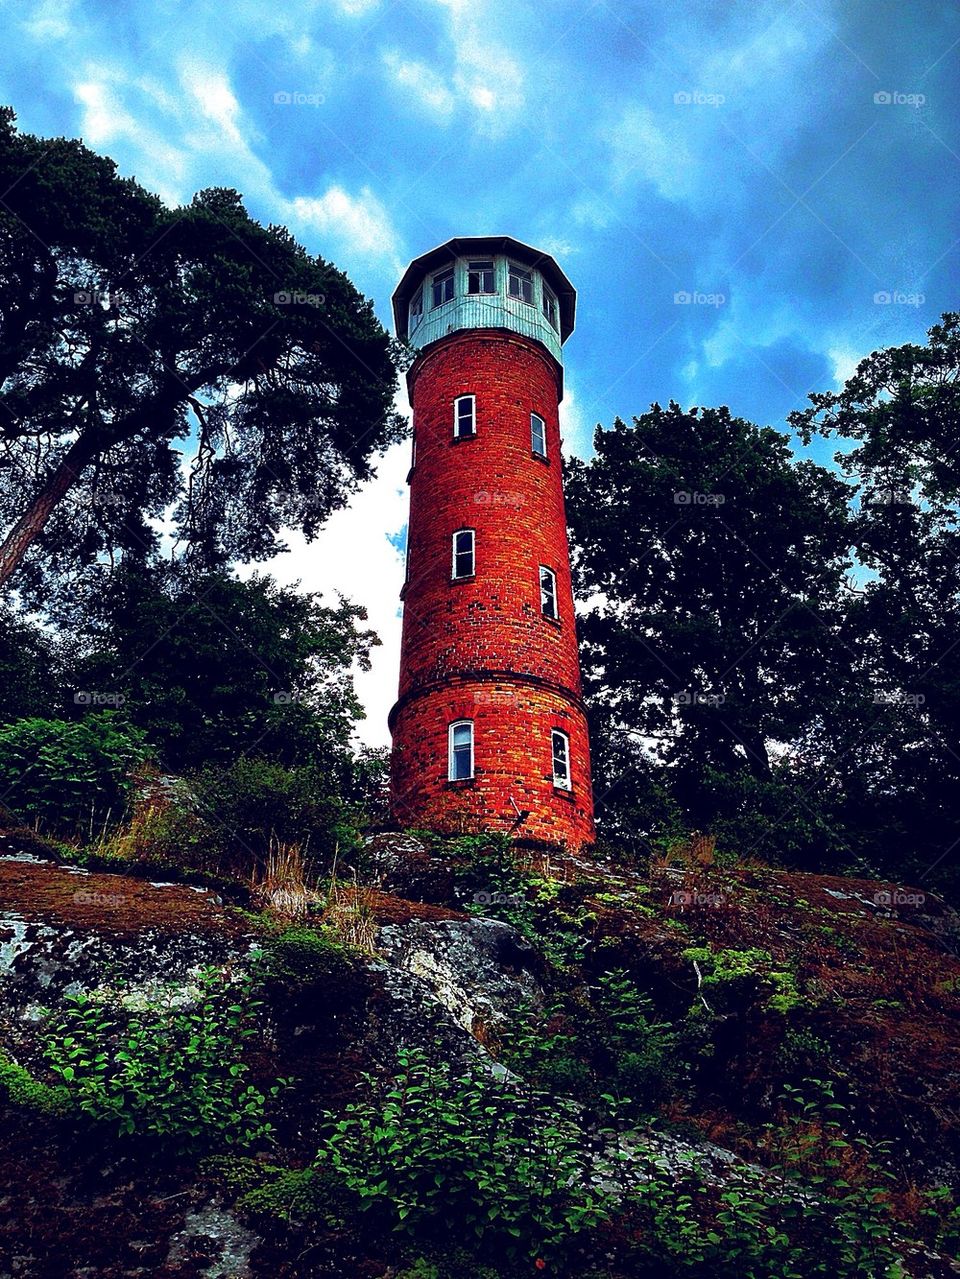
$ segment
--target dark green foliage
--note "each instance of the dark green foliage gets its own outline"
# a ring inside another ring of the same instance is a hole
[[[789,418],[806,443],[815,432],[852,445],[835,455],[845,479],[791,455],[789,437],[733,418],[726,409],[682,409],[674,403],[597,434],[594,460],[571,463],[568,496],[576,584],[581,597],[595,601],[582,626],[600,835],[639,854],[659,852],[693,830],[712,833],[719,857],[751,857],[808,868],[839,868],[949,886],[956,878],[960,777],[954,745],[960,735],[960,680],[953,654],[960,625],[960,474],[953,445],[960,422],[960,317],[946,314],[924,347],[911,344],[869,355],[840,392],[811,395],[811,406]]]
[[[116,711],[107,711],[75,721],[26,719],[0,729],[0,793],[8,806],[24,824],[39,822],[46,830],[68,836],[95,832],[111,817],[115,822],[123,815],[131,788],[130,775],[137,762],[143,758],[147,750],[143,732],[127,723]]]
[[[242,758],[227,767],[209,766],[188,779],[198,812],[209,829],[211,843],[227,864],[249,865],[262,862],[273,836],[284,842],[300,844],[306,851],[308,863],[319,870],[327,870],[337,846],[344,850],[354,845],[356,836],[352,823],[353,813],[339,797],[327,771],[322,766],[305,764],[288,767],[267,759]]]
[[[816,1276],[856,1279],[866,1275],[879,1279],[906,1279],[897,1251],[890,1242],[891,1222],[877,1188],[844,1188],[835,1200],[810,1196],[803,1200],[795,1187],[779,1191],[769,1175],[743,1163],[728,1171],[717,1189],[689,1158],[682,1172],[651,1150],[637,1150],[638,1178],[626,1201],[629,1224],[640,1236],[630,1261],[641,1274],[695,1277],[699,1279],[812,1279]]]
[[[790,458],[789,437],[730,416],[725,409],[684,410],[674,403],[596,434],[593,462],[572,462],[568,487],[576,567],[581,594],[603,592],[619,609],[595,609],[584,621],[584,657],[600,700],[615,706],[626,726],[656,736],[670,735],[666,756],[679,768],[703,760],[729,773],[745,769],[760,779],[770,777],[769,738],[789,739],[811,716],[810,698],[829,695],[834,667],[843,657],[830,633],[837,623],[849,542],[848,487],[825,469]]]
[[[50,1066],[63,1080],[76,1106],[95,1120],[110,1125],[120,1136],[152,1136],[184,1149],[216,1142],[245,1146],[269,1138],[273,1126],[265,1119],[266,1097],[246,1079],[249,1069],[242,1057],[243,1044],[257,1033],[254,1019],[259,1007],[249,980],[236,984],[227,982],[215,968],[200,975],[197,990],[183,1000],[179,988],[131,999],[132,1010],[108,1008],[82,995],[69,997],[64,1015],[46,1038],[45,1055]]]
[[[80,626],[74,626],[74,654],[63,673],[77,688],[121,695],[130,718],[147,732],[164,767],[180,771],[230,763],[242,754],[255,754],[286,765],[307,764],[330,771],[332,784],[346,777],[347,746],[354,722],[361,714],[349,672],[354,662],[368,666],[370,646],[378,642],[371,632],[358,629],[366,614],[344,600],[329,608],[317,596],[282,587],[263,576],[241,581],[224,572],[194,577],[167,567],[117,573],[83,597]]]
[[[874,353],[862,361],[840,392],[811,396],[811,406],[790,419],[807,441],[815,431],[839,443],[856,442],[835,455],[839,466],[859,484],[853,533],[858,561],[867,569],[851,598],[846,625],[846,641],[856,652],[866,692],[860,699],[848,699],[809,730],[804,746],[805,769],[800,784],[826,791],[835,823],[843,830],[860,865],[911,880],[931,875],[943,886],[957,887],[955,848],[960,834],[960,763],[955,750],[960,731],[960,675],[955,652],[960,623],[960,475],[955,444],[960,423],[960,315],[949,314],[930,330],[927,346],[911,344]]]
[[[507,1068],[520,1075],[532,1085],[549,1092],[582,1100],[594,1098],[598,1091],[595,1074],[586,1059],[590,1046],[581,1015],[579,1022],[580,1035],[573,1030],[574,1020],[567,1015],[562,999],[556,999],[539,1011],[525,1004],[520,1006],[509,1024],[500,1032],[498,1058]]]
[[[106,550],[139,559],[158,544],[154,519],[173,501],[180,544],[190,557],[208,565],[275,554],[280,525],[301,527],[309,538],[371,470],[370,458],[402,433],[392,406],[396,380],[395,351],[370,306],[336,267],[310,255],[282,228],[261,226],[248,216],[236,191],[202,191],[186,206],[172,211],[79,142],[17,133],[11,111],[0,112],[0,188],[7,193],[0,213],[1,433],[7,444],[0,480],[0,524],[10,524],[43,492],[59,500],[45,528],[34,507],[26,531],[36,542],[17,578],[18,588],[42,597],[68,568],[91,564]],[[183,444],[191,435],[197,442],[188,481],[181,466]],[[0,576],[18,565],[19,550],[0,556]]]
[[[583,660],[594,711],[598,795],[602,825],[606,806],[611,808],[611,834],[638,824],[652,835],[680,825],[675,805],[689,828],[710,829],[722,809],[707,772],[769,783],[774,773],[769,741],[788,740],[802,730],[845,678],[850,658],[839,639],[844,575],[849,563],[848,486],[820,466],[792,460],[788,437],[733,417],[724,409],[684,410],[672,403],[595,435],[596,456],[590,463],[572,462],[568,488],[576,580],[584,599],[601,593],[616,607],[594,607],[583,620]],[[647,763],[642,738],[657,740],[660,764]],[[656,807],[664,811],[657,831]]]
[[[652,1113],[660,1103],[674,1095],[682,1078],[684,1067],[680,1052],[680,1035],[670,1024],[657,1016],[651,1000],[640,991],[624,970],[617,970],[600,976],[595,1001],[600,1023],[600,1038],[607,1057],[613,1087],[634,1113]]]
[[[342,1228],[350,1199],[333,1174],[315,1167],[293,1169],[265,1163],[248,1156],[208,1156],[201,1164],[204,1173],[236,1195],[238,1208],[254,1217],[277,1220],[301,1227],[305,1224],[321,1224],[328,1228]]]
[[[9,607],[0,605],[0,726],[22,718],[49,716],[59,700],[53,666],[54,642],[48,634]]]
[[[609,1213],[605,1195],[586,1184],[582,1138],[563,1100],[538,1096],[506,1079],[495,1080],[479,1067],[456,1069],[446,1062],[431,1062],[422,1050],[401,1050],[396,1074],[385,1087],[366,1077],[369,1096],[347,1107],[343,1116],[330,1116],[330,1133],[318,1156],[318,1167],[333,1170],[358,1199],[360,1211],[370,1215],[372,1227],[403,1229],[420,1238],[473,1237],[481,1254],[536,1257],[562,1255],[583,1231],[599,1224]]]

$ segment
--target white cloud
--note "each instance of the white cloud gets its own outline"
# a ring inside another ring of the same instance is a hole
[[[82,108],[82,131],[87,144],[100,148],[126,143],[135,158],[135,172],[140,181],[172,206],[188,200],[196,190],[213,185],[234,186],[271,218],[327,240],[316,247],[328,258],[339,252],[347,269],[369,275],[371,263],[392,280],[402,269],[404,259],[389,211],[367,185],[355,193],[334,182],[321,195],[286,197],[278,191],[272,174],[250,145],[255,133],[234,92],[226,72],[189,54],[181,60],[172,91],[153,74],[128,75],[117,67],[96,64],[88,67],[72,91]],[[177,138],[182,147],[173,146],[168,138]]]
[[[71,20],[75,0],[42,0],[31,18],[21,24],[24,31],[31,37],[38,40],[62,40],[72,35],[73,27]]]
[[[834,347],[827,350],[827,358],[831,361],[833,378],[838,389],[855,374],[857,366],[864,357],[862,352],[854,352],[848,348]]]
[[[437,79],[435,72],[427,64],[404,58],[398,51],[390,50],[383,53],[383,61],[394,81],[402,88],[409,91],[413,98],[429,112],[445,122],[451,117],[456,105],[456,97],[452,91]]]
[[[579,252],[580,246],[563,237],[551,235],[539,237],[536,243],[538,247],[561,262]]]
[[[595,422],[586,419],[569,375],[565,373],[564,384],[564,395],[559,407],[559,421],[563,455],[568,458],[573,456],[588,457],[592,455],[593,449],[592,441]]]
[[[336,7],[344,14],[350,17],[354,17],[361,16],[375,9],[379,6],[380,0],[336,0]]]
[[[238,124],[240,109],[226,76],[221,70],[188,58],[181,68],[181,83],[200,109],[202,117],[216,125],[221,134],[218,143],[225,138],[238,147],[246,149],[247,144]]]
[[[458,105],[471,110],[479,130],[485,134],[499,134],[507,128],[524,106],[524,71],[519,59],[490,38],[495,26],[477,0],[435,0],[448,13],[449,39],[453,52],[452,66],[441,68],[439,55],[429,64],[407,57],[394,49],[383,53],[383,62],[394,82],[414,94],[419,105],[426,108],[438,121],[446,124],[452,120]]]
[[[519,61],[504,49],[492,43],[488,26],[478,21],[474,9],[456,9],[451,28],[456,52],[456,64],[453,77],[454,86],[477,110],[489,116],[491,125],[503,126],[524,107],[524,75]]]
[[[396,233],[387,210],[368,187],[363,187],[357,195],[352,195],[341,186],[334,183],[321,197],[296,197],[290,204],[290,210],[296,219],[305,226],[330,237],[352,253],[385,260],[394,274],[399,274],[403,265]]]
[[[74,96],[84,107],[81,126],[84,139],[90,146],[101,146],[125,135],[129,136],[136,133],[138,127],[133,117],[123,110],[107,86],[102,82],[88,80],[74,85]]]
[[[332,605],[338,592],[368,609],[368,627],[377,633],[383,643],[371,651],[371,671],[355,671],[356,689],[368,717],[358,727],[359,741],[368,746],[390,745],[387,716],[397,694],[400,657],[401,620],[399,594],[404,578],[404,557],[388,539],[399,534],[407,522],[409,497],[405,478],[409,467],[409,444],[405,442],[390,448],[379,463],[377,475],[352,499],[348,508],[332,514],[315,541],[307,545],[302,535],[288,529],[282,534],[291,551],[262,564],[243,567],[242,577],[259,570],[288,585],[299,581],[304,591],[320,591]]]
[[[665,126],[654,119],[652,111],[644,104],[633,103],[627,107],[607,138],[611,156],[611,175],[615,186],[623,187],[629,179],[637,176],[653,185],[663,198],[676,202],[684,200],[690,196],[694,188],[695,174],[694,159],[685,139],[681,136],[676,122],[670,122]]]
[[[186,195],[186,177],[190,167],[187,153],[170,144],[164,137],[150,129],[122,107],[116,93],[108,81],[117,79],[116,73],[100,68],[88,69],[87,78],[72,85],[74,97],[82,105],[80,131],[86,144],[94,148],[112,146],[121,141],[130,144],[135,154],[141,158],[136,175],[142,184],[171,206],[182,202]]]

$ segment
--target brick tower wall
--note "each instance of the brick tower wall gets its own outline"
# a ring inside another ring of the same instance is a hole
[[[587,731],[582,702],[562,486],[558,408],[561,372],[540,344],[504,330],[459,330],[422,353],[408,375],[417,455],[412,471],[399,700],[390,716],[393,735],[392,806],[400,824],[508,830],[517,815],[512,802],[531,815],[516,829],[516,836],[579,846],[594,839]],[[475,777],[468,781],[448,782],[447,728],[457,718],[474,722]],[[476,529],[476,574],[471,580],[451,581],[451,538],[460,527]],[[550,732],[560,728],[570,737],[572,792],[553,786]],[[453,401],[464,393],[476,396],[476,434],[461,441],[453,438]],[[544,618],[540,605],[539,565],[555,571],[560,621]],[[547,460],[533,455],[530,437],[530,412],[538,413],[546,422]]]

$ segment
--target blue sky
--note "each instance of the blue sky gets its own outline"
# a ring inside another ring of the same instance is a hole
[[[389,297],[405,261],[455,234],[507,233],[554,252],[579,290],[578,328],[568,343],[564,428],[569,449],[587,454],[594,424],[642,412],[652,400],[718,405],[775,427],[814,390],[832,387],[871,349],[922,337],[941,311],[958,306],[960,151],[960,8],[912,0],[797,0],[793,3],[450,0],[240,0],[223,4],[141,0],[131,6],[64,0],[27,4],[0,0],[5,42],[0,91],[28,132],[78,136],[173,204],[205,186],[235,186],[260,221],[286,223],[307,246],[345,269],[389,324]],[[368,606],[385,645],[360,687],[370,716],[363,736],[379,744],[396,678],[400,544],[405,517],[405,449],[384,458],[379,478],[309,549],[291,537],[291,553],[270,567],[281,578],[348,594]]]

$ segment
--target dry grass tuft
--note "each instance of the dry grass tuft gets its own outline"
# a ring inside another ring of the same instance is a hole
[[[293,921],[301,921],[306,917],[310,903],[317,899],[317,892],[308,884],[305,868],[305,848],[298,843],[280,841],[275,836],[270,839],[269,851],[262,876],[258,877],[256,870],[251,880],[252,897],[261,907],[280,918]]]
[[[370,954],[375,953],[375,944],[378,925],[372,906],[373,894],[370,888],[358,885],[356,869],[350,871],[352,882],[347,885],[340,885],[337,875],[337,859],[335,855],[322,923],[332,929],[344,944]]]

